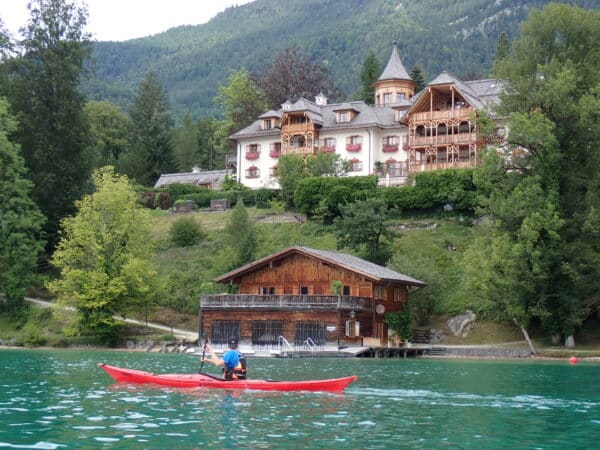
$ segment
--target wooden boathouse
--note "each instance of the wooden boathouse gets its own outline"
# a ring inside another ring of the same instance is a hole
[[[349,254],[296,246],[283,250],[248,264],[218,277],[215,281],[227,285],[238,293],[218,295],[202,295],[200,301],[200,334],[218,346],[225,344],[229,336],[238,336],[241,344],[256,350],[263,350],[287,348],[291,350],[323,350],[327,348],[360,347],[364,345],[387,347],[389,335],[384,319],[387,313],[398,311],[405,307],[411,289],[425,287],[424,282]]]

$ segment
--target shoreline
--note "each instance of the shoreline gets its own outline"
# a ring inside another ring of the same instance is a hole
[[[546,355],[540,356],[514,356],[500,355],[496,356],[492,355],[471,355],[449,354],[437,356],[438,355],[418,355],[408,358],[441,360],[446,359],[450,359],[455,360],[459,359],[478,360],[519,360],[523,361],[527,360],[536,361],[564,361],[568,362],[570,357],[577,357],[579,362],[600,362],[600,356],[590,355],[592,356],[580,355],[587,350],[576,351],[575,349],[570,356],[550,356]],[[7,345],[0,345],[0,350],[44,350],[75,351],[90,350],[94,351],[127,352],[142,353],[140,352],[148,352],[142,348],[113,347],[90,346],[58,347],[54,347],[44,346],[34,347]],[[337,357],[330,354],[320,356],[318,354],[310,357],[314,358],[325,357]],[[276,356],[261,356],[261,358],[279,358]],[[482,351],[490,347],[481,346]],[[473,349],[480,346],[469,346]],[[195,357],[192,353],[187,355]],[[300,358],[304,356],[296,356],[296,358]],[[365,359],[375,359],[373,358],[362,358]],[[405,359],[403,358],[393,358],[396,359]],[[342,356],[346,358],[349,356]]]

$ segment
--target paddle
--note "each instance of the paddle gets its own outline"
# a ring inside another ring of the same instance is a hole
[[[208,338],[206,338],[205,341],[203,348],[203,351],[201,359],[201,363],[198,374],[202,374],[202,370],[204,365],[205,360],[206,347],[208,342]]]

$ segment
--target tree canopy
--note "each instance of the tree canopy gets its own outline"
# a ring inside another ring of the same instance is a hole
[[[506,56],[496,62],[496,75],[507,81],[507,92],[502,99],[502,113],[510,117],[510,132],[503,159],[491,154],[476,178],[479,191],[483,193],[481,213],[488,217],[487,223],[477,228],[475,243],[465,256],[468,275],[465,285],[473,299],[478,299],[487,311],[515,321],[525,332],[533,320],[540,322],[549,333],[570,337],[586,316],[591,305],[598,303],[599,295],[600,213],[600,129],[598,125],[600,100],[600,13],[562,4],[551,4],[540,10],[532,11],[529,19],[523,26],[521,38],[514,42]]]
[[[77,201],[77,214],[62,221],[63,236],[52,258],[52,263],[60,272],[60,277],[48,285],[55,295],[59,306],[76,308],[76,316],[64,315],[68,324],[64,333],[91,333],[99,336],[108,343],[114,344],[119,332],[119,322],[115,316],[126,316],[131,312],[140,310],[160,295],[160,287],[155,269],[152,264],[153,242],[148,238],[150,230],[150,214],[137,203],[137,196],[126,177],[115,174],[112,167],[107,166],[93,173],[94,192]]]
[[[37,206],[31,198],[33,183],[26,178],[26,168],[18,146],[10,141],[8,137],[15,129],[17,124],[8,113],[8,104],[5,98],[0,98],[0,310],[6,310],[13,315],[18,315],[20,310],[24,305],[24,296],[28,287],[30,287],[37,261],[38,254],[42,251],[41,230],[44,219]]]
[[[57,233],[60,219],[74,211],[74,202],[86,189],[91,169],[91,159],[89,155],[89,127],[84,108],[84,99],[79,89],[85,62],[91,54],[91,46],[88,34],[83,31],[87,20],[87,11],[69,0],[33,0],[29,4],[30,19],[24,31],[24,38],[18,45],[23,55],[10,61],[9,101],[20,125],[15,133],[16,141],[20,144],[26,164],[29,170],[28,176],[34,183],[33,197],[48,219],[45,229],[51,249],[58,239]]]

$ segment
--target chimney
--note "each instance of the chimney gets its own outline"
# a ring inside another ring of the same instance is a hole
[[[316,104],[320,106],[324,106],[327,105],[328,101],[327,97],[321,92],[315,97],[315,100]]]

